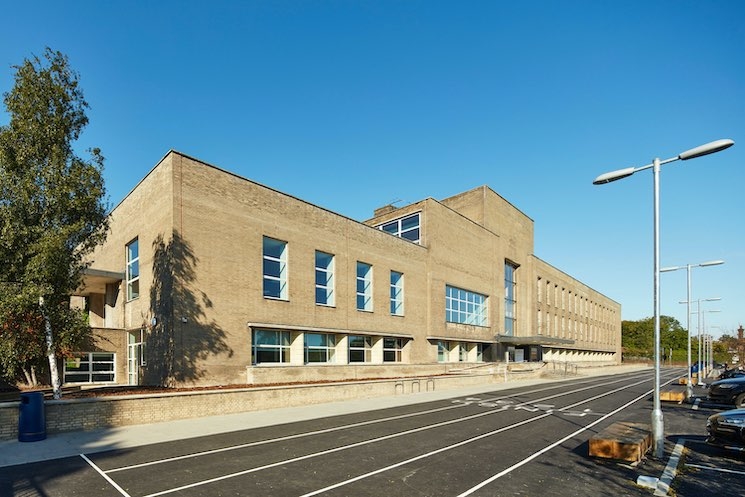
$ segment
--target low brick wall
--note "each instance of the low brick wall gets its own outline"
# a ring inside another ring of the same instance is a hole
[[[158,394],[135,396],[112,396],[82,399],[49,400],[45,402],[46,426],[47,434],[162,422],[173,420],[228,414],[275,408],[292,407],[347,400],[399,395],[407,395],[430,391],[502,382],[505,376],[497,374],[472,374],[400,379],[276,387],[264,387],[230,390]],[[0,403],[0,440],[12,440],[18,437],[19,402]]]

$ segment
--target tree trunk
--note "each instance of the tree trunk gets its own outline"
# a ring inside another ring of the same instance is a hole
[[[47,355],[49,363],[53,394],[54,399],[61,399],[61,386],[54,347],[53,334],[51,322],[45,308],[43,297],[40,297],[39,302],[45,325],[45,334],[47,349]]]

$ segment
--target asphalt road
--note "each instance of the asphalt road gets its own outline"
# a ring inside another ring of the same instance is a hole
[[[745,463],[741,457],[705,445],[705,419],[717,408],[698,405],[664,405],[666,456],[662,461],[649,457],[637,465],[588,457],[588,439],[615,421],[649,422],[652,405],[653,371],[640,372],[533,385],[468,397],[455,397],[445,400],[286,424],[23,465],[0,468],[0,496],[210,496],[381,496],[390,497],[541,496],[654,495],[654,490],[636,485],[639,476],[670,476],[671,496],[745,495]],[[664,472],[676,447],[681,450],[681,462],[673,472]],[[662,382],[677,381],[683,370],[664,369]]]

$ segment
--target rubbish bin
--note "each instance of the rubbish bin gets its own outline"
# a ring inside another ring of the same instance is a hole
[[[30,442],[44,440],[46,437],[46,429],[45,414],[44,397],[42,392],[29,392],[27,393],[21,393],[21,397],[19,413],[18,440],[21,442]]]

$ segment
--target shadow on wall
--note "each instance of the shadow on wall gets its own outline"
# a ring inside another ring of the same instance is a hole
[[[153,243],[153,284],[150,289],[150,315],[156,319],[147,336],[145,354],[148,366],[144,368],[143,383],[151,385],[173,386],[180,383],[190,383],[204,377],[206,372],[199,363],[212,355],[226,354],[229,358],[234,353],[226,342],[226,332],[213,320],[207,323],[205,309],[211,308],[213,304],[205,293],[194,288],[196,277],[195,269],[199,262],[187,241],[175,230],[172,239],[166,242],[160,234]]]

